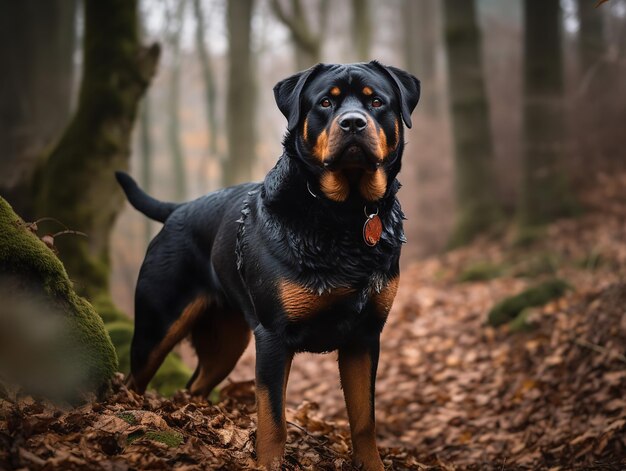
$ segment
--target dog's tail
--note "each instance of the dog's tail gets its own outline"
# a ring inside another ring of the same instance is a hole
[[[150,196],[140,189],[136,182],[127,174],[118,170],[115,174],[118,181],[125,193],[129,201],[134,208],[141,212],[149,218],[164,223],[171,213],[182,204],[167,202],[162,202]]]

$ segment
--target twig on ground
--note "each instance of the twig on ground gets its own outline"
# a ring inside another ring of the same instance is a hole
[[[611,350],[607,348],[587,341],[582,339],[575,339],[573,342],[580,346],[591,350],[601,354],[611,353]],[[622,362],[626,364],[626,356],[619,354],[615,354],[615,357]]]

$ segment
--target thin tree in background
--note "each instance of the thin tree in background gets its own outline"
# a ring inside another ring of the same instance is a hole
[[[579,159],[577,163],[579,168],[586,168],[583,164],[589,157],[594,158],[611,154],[606,144],[620,141],[619,137],[613,137],[611,133],[616,126],[604,126],[606,122],[612,123],[620,121],[612,112],[615,108],[615,90],[614,75],[610,73],[611,67],[608,61],[606,44],[604,39],[603,8],[596,8],[593,2],[578,0],[578,7],[579,26],[577,42],[578,52],[579,78],[574,102],[577,112],[572,114],[570,118],[574,123],[574,135],[572,140],[576,143],[576,151],[573,156]],[[585,172],[582,178],[588,176]]]
[[[445,42],[447,49],[449,92],[450,96],[456,172],[457,222],[449,245],[456,246],[469,242],[476,235],[492,228],[501,220],[501,211],[497,202],[493,163],[493,151],[490,128],[488,105],[484,82],[481,55],[481,37],[476,18],[475,2],[466,0],[445,0],[444,7]]]
[[[147,92],[140,107],[140,117],[139,121],[140,141],[141,163],[141,184],[144,191],[150,193],[152,189],[152,176],[151,172],[153,159],[153,151],[151,131],[152,122],[151,115],[152,102]],[[144,241],[146,248],[152,237],[152,221],[148,218],[144,218]]]
[[[524,5],[525,24],[524,55],[523,121],[524,153],[522,189],[520,193],[519,220],[521,229],[542,225],[562,216],[572,215],[576,210],[563,167],[564,137],[563,75],[559,0],[525,0]]]
[[[433,115],[437,113],[437,103],[441,101],[437,98],[436,69],[436,59],[440,41],[440,31],[439,27],[440,17],[440,5],[439,0],[404,0],[403,8],[404,32],[404,48],[406,69],[418,77],[422,84],[422,88],[429,91],[420,98],[420,108],[428,114]]]
[[[83,48],[83,69],[77,109],[61,138],[51,152],[37,179],[37,217],[54,217],[72,229],[87,233],[88,239],[67,236],[55,242],[63,262],[79,293],[100,304],[111,304],[109,289],[109,238],[116,218],[123,207],[124,197],[114,177],[114,171],[127,169],[129,165],[131,134],[140,100],[155,73],[159,55],[159,46],[143,47],[139,40],[137,0],[84,1],[85,30]]]
[[[372,30],[371,25],[371,6],[369,0],[352,0],[352,34],[357,61],[368,61],[372,59],[370,57]]]
[[[184,20],[186,0],[179,0],[176,4],[175,11],[168,11],[168,42],[171,53],[171,70],[167,102],[168,116],[167,135],[171,154],[174,178],[174,198],[178,201],[185,200],[187,184],[186,179],[185,159],[183,145],[181,141],[180,116],[180,91],[181,69],[181,36]]]
[[[578,5],[580,24],[578,36],[580,65],[583,75],[588,74],[595,65],[601,60],[605,50],[604,31],[602,13],[602,9],[594,7],[594,2],[587,0],[579,0]]]
[[[319,27],[318,31],[315,31],[307,14],[304,6],[301,0],[289,0],[291,12],[287,12],[280,0],[271,0],[271,7],[277,17],[290,31],[295,47],[295,56],[297,68],[301,70],[305,69],[321,61],[321,54],[324,36],[326,31],[328,8],[328,0],[320,0],[318,5]]]
[[[139,146],[141,162],[141,186],[149,195],[152,191],[152,173],[153,157],[152,120],[152,101],[149,88],[144,95],[139,110]],[[148,218],[144,218],[144,243],[146,248],[149,244],[152,237],[153,222]],[[148,34],[145,20],[146,16],[146,12],[140,9],[141,20],[139,25],[142,41],[146,42]]]
[[[0,2],[0,62],[2,66],[2,77],[0,81],[0,168],[0,193],[10,200],[16,212],[28,220],[32,218],[33,203],[30,182],[46,148],[57,138],[70,118],[70,107],[73,95],[74,55],[76,44],[77,0],[21,0]]]
[[[205,34],[206,28],[206,20],[204,11],[202,5],[202,0],[193,0],[194,12],[196,21],[195,38],[196,47],[200,64],[205,93],[205,107],[207,123],[207,129],[208,153],[206,157],[202,159],[199,174],[199,184],[202,189],[206,183],[206,168],[207,160],[218,157],[217,137],[218,135],[218,125],[216,113],[216,90],[214,69],[210,54],[207,47]]]
[[[223,161],[223,182],[226,186],[251,180],[252,174],[252,167],[255,160],[255,149],[256,135],[255,131],[256,105],[256,86],[251,47],[251,24],[254,5],[254,0],[234,0],[228,2],[227,11],[227,19],[229,35],[229,53],[227,107],[227,126],[229,158]]]

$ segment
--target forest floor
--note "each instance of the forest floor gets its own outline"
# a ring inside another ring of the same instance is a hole
[[[403,268],[399,292],[383,336],[377,387],[377,430],[381,454],[387,469],[497,469],[626,469],[626,207],[626,174],[598,176],[597,187],[583,196],[586,211],[577,219],[562,220],[550,225],[542,236],[521,246],[513,237],[479,240],[469,246]],[[78,408],[66,409],[0,389],[0,468],[57,469],[254,469],[255,414],[253,381],[230,381],[221,390],[219,403],[212,404],[181,392],[169,399],[149,393],[142,398],[127,390],[117,376],[112,393],[105,401],[92,401]],[[335,355],[300,355],[294,362],[288,393],[288,438],[284,469],[352,469],[348,428],[336,368]],[[486,323],[488,310],[499,300],[555,276],[568,282],[571,287],[562,297],[525,312],[524,323],[493,328]],[[247,352],[232,377],[239,380],[253,377],[253,353]]]

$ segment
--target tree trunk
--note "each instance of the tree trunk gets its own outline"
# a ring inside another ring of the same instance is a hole
[[[356,53],[356,61],[367,61],[371,60],[370,56],[371,42],[371,6],[368,0],[352,0],[352,35],[354,43],[354,49]]]
[[[474,236],[493,227],[501,220],[501,212],[497,200],[494,177],[493,158],[488,106],[483,77],[480,46],[480,33],[477,25],[474,1],[462,0],[446,0],[444,4],[445,40],[447,49],[448,71],[456,171],[457,223],[450,242],[450,246],[457,246],[469,242]]]
[[[420,100],[420,108],[428,114],[437,115],[437,105],[441,100],[437,100],[436,67],[437,63],[436,59],[440,40],[439,32],[440,14],[440,6],[438,0],[404,0],[403,18],[404,22],[404,44],[406,68],[420,79],[423,89],[430,91],[422,96]]]
[[[520,229],[541,225],[550,222],[556,218],[574,214],[575,206],[566,179],[562,163],[564,147],[564,127],[563,80],[559,0],[524,0],[525,26],[524,77],[523,119],[524,149],[523,176],[519,214]]]
[[[229,158],[223,162],[223,185],[231,185],[251,180],[252,174],[252,167],[255,160],[255,139],[256,85],[254,77],[251,50],[251,23],[254,0],[236,0],[228,2],[229,58],[227,105],[227,117]]]
[[[600,61],[605,51],[605,47],[602,12],[602,8],[594,8],[594,2],[583,0],[579,0],[578,3],[580,26],[578,38],[579,44],[579,49],[580,65],[583,76]]]
[[[206,184],[206,168],[208,160],[218,158],[218,148],[217,144],[218,128],[217,116],[215,76],[213,68],[213,64],[207,47],[205,35],[206,24],[203,10],[201,0],[194,0],[193,2],[196,21],[196,32],[195,37],[196,47],[201,68],[205,92],[205,107],[207,123],[207,129],[208,153],[206,157],[202,159],[199,174],[199,183],[201,188],[204,188]]]
[[[29,220],[32,215],[32,204],[30,181],[44,149],[60,134],[69,118],[74,70],[73,57],[76,40],[76,0],[21,0],[0,2],[0,62],[4,66],[0,80],[0,148],[2,152],[0,159],[0,192],[11,200],[16,210]]]
[[[605,123],[621,123],[619,114],[615,114],[615,96],[620,96],[617,91],[620,78],[611,74],[612,68],[607,61],[604,37],[603,8],[595,8],[592,2],[579,0],[578,5],[580,25],[577,46],[579,70],[574,104],[576,112],[570,114],[569,119],[572,123],[568,131],[570,139],[576,146],[573,158],[568,158],[568,164],[572,170],[576,169],[575,178],[584,181],[588,178],[589,164],[593,164],[594,168],[603,168],[608,161],[604,157],[610,154],[611,144],[621,141],[622,125],[605,126]]]
[[[150,91],[146,90],[139,109],[139,145],[141,161],[141,187],[150,195],[152,191],[152,176],[153,154],[152,123],[152,101]],[[152,238],[153,223],[149,218],[145,218],[144,223],[144,242],[146,249]],[[142,13],[140,8],[140,14],[143,19],[139,23],[141,41],[145,41],[147,37],[147,29],[145,19],[145,13]]]
[[[143,48],[139,41],[137,0],[91,0],[84,3],[85,21],[83,73],[77,110],[57,145],[53,148],[45,166],[38,177],[37,212],[39,216],[54,217],[70,228],[88,233],[88,239],[67,236],[57,244],[62,259],[71,278],[75,281],[78,292],[92,300],[102,297],[110,302],[109,287],[109,237],[115,219],[123,205],[123,195],[114,177],[114,170],[129,168],[131,133],[139,102],[155,72],[159,54],[158,46]]]
[[[186,176],[185,159],[183,145],[181,141],[180,118],[179,114],[180,110],[181,53],[181,36],[184,19],[184,13],[186,4],[186,0],[179,0],[172,18],[168,19],[170,28],[168,40],[172,55],[172,61],[168,95],[168,125],[167,132],[172,161],[172,167],[174,178],[174,199],[177,201],[184,201],[186,194]]]

